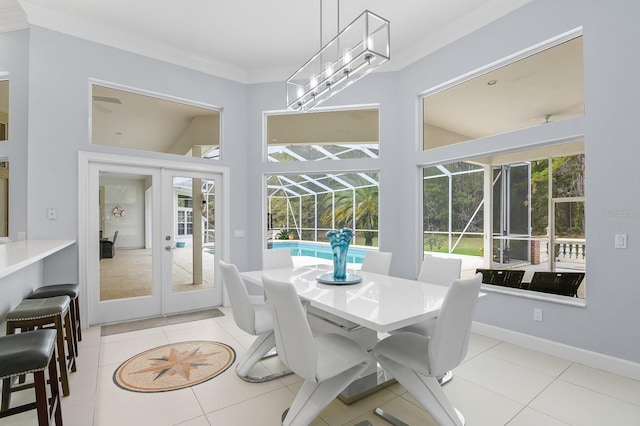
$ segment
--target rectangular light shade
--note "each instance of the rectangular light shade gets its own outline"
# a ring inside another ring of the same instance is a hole
[[[390,58],[390,37],[389,22],[367,10],[346,27],[287,80],[287,108],[295,110],[307,110],[316,106],[372,71]]]

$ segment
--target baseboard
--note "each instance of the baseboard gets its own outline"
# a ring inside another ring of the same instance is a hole
[[[525,348],[534,350],[582,364],[590,367],[600,369],[615,374],[636,380],[640,380],[640,364],[630,361],[595,352],[540,338],[482,323],[474,322],[472,326],[472,332],[477,334],[520,346]]]

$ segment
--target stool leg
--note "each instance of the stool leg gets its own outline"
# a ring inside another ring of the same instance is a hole
[[[9,408],[10,402],[10,398],[11,394],[10,390],[11,382],[11,378],[6,378],[2,380],[2,397],[0,411],[5,411]]]
[[[9,408],[10,404],[11,394],[10,387],[11,389],[11,378],[5,378],[2,382],[2,392],[0,408],[1,411],[5,411]],[[15,328],[13,324],[7,321],[6,332],[7,335],[15,333]]]
[[[82,341],[81,321],[79,304],[78,295],[74,301],[74,307],[76,320],[77,338],[78,341]]]
[[[48,367],[49,373],[50,395],[51,393],[50,401],[48,409],[53,411],[54,413],[55,422],[56,426],[62,426],[62,416],[60,398],[60,393],[58,377],[58,373],[56,363],[56,351],[54,347],[54,352]],[[49,412],[49,416],[52,414]]]
[[[79,355],[78,348],[78,341],[76,312],[75,307],[75,303],[74,299],[71,299],[69,311],[70,311],[72,328],[73,345],[74,349],[74,353],[76,357]]]
[[[70,367],[72,372],[75,372],[76,370],[75,354],[77,350],[77,346],[74,350],[74,341],[70,313],[71,309],[69,309],[64,317],[65,334],[65,338],[67,343],[68,357],[68,364]]]
[[[45,371],[38,371],[33,373],[34,377],[34,385],[36,404],[36,408],[39,426],[48,426],[49,424],[48,403],[47,398]]]
[[[57,343],[58,360],[61,384],[62,384],[63,395],[67,397],[70,393],[68,378],[66,358],[65,351],[63,326],[62,321],[62,316],[55,316],[55,326],[57,333],[56,339]]]

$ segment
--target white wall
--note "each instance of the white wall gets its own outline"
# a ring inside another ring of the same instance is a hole
[[[503,295],[493,294],[478,306],[476,321],[634,362],[640,362],[640,308],[640,288],[633,265],[640,255],[640,216],[623,214],[640,210],[640,198],[636,196],[638,149],[636,128],[640,87],[637,83],[640,40],[636,21],[640,13],[640,2],[587,0],[534,0],[526,6],[398,72],[372,74],[334,97],[326,105],[380,104],[380,158],[343,161],[340,165],[356,170],[380,170],[380,249],[394,252],[392,274],[415,278],[420,264],[421,222],[419,166],[482,155],[494,151],[529,146],[537,143],[584,135],[587,155],[587,260],[588,284],[585,309]],[[1,35],[0,39],[22,47],[29,44],[28,115],[28,186],[28,207],[23,200],[17,221],[27,211],[29,238],[77,238],[77,150],[87,150],[123,154],[124,150],[89,145],[89,77],[216,105],[222,107],[222,164],[231,167],[231,229],[246,229],[246,238],[232,238],[231,259],[242,270],[259,267],[263,242],[264,204],[264,172],[319,172],[336,170],[336,162],[277,165],[262,163],[262,111],[285,108],[284,83],[246,86],[35,27],[26,38],[25,33]],[[422,152],[420,148],[420,115],[418,95],[434,86],[582,25],[584,29],[585,116],[570,120]],[[12,104],[23,110],[11,116],[12,135],[26,141],[26,102],[15,100],[12,88]],[[60,258],[60,275],[73,275],[78,253],[71,252]],[[613,234],[628,233],[628,250],[613,249]],[[18,95],[27,96],[25,75],[16,75]],[[27,62],[15,51],[12,65],[24,73]],[[532,322],[534,306],[544,309],[544,322]],[[58,208],[58,221],[46,221],[46,208]],[[138,156],[168,158],[163,154],[130,152]],[[15,160],[26,166],[23,150]],[[207,162],[200,159],[183,159],[190,162]]]
[[[103,236],[112,240],[116,230],[118,234],[115,246],[125,248],[145,248],[145,181],[140,179],[133,179],[114,176],[101,176],[100,185],[104,187],[105,218]],[[120,218],[111,213],[116,206],[124,209],[124,214]]]

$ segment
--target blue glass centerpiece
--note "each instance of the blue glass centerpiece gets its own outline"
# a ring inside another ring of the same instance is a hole
[[[360,282],[362,278],[358,275],[352,274],[348,274],[346,270],[347,262],[347,257],[349,245],[354,234],[352,229],[348,228],[344,228],[341,230],[333,230],[326,233],[332,248],[332,256],[334,269],[333,274],[323,274],[317,278],[321,283],[332,284],[351,284]]]
[[[344,280],[346,277],[346,272],[347,256],[349,245],[353,236],[353,231],[349,228],[344,228],[341,230],[333,230],[326,233],[332,248],[334,272],[334,280]]]

